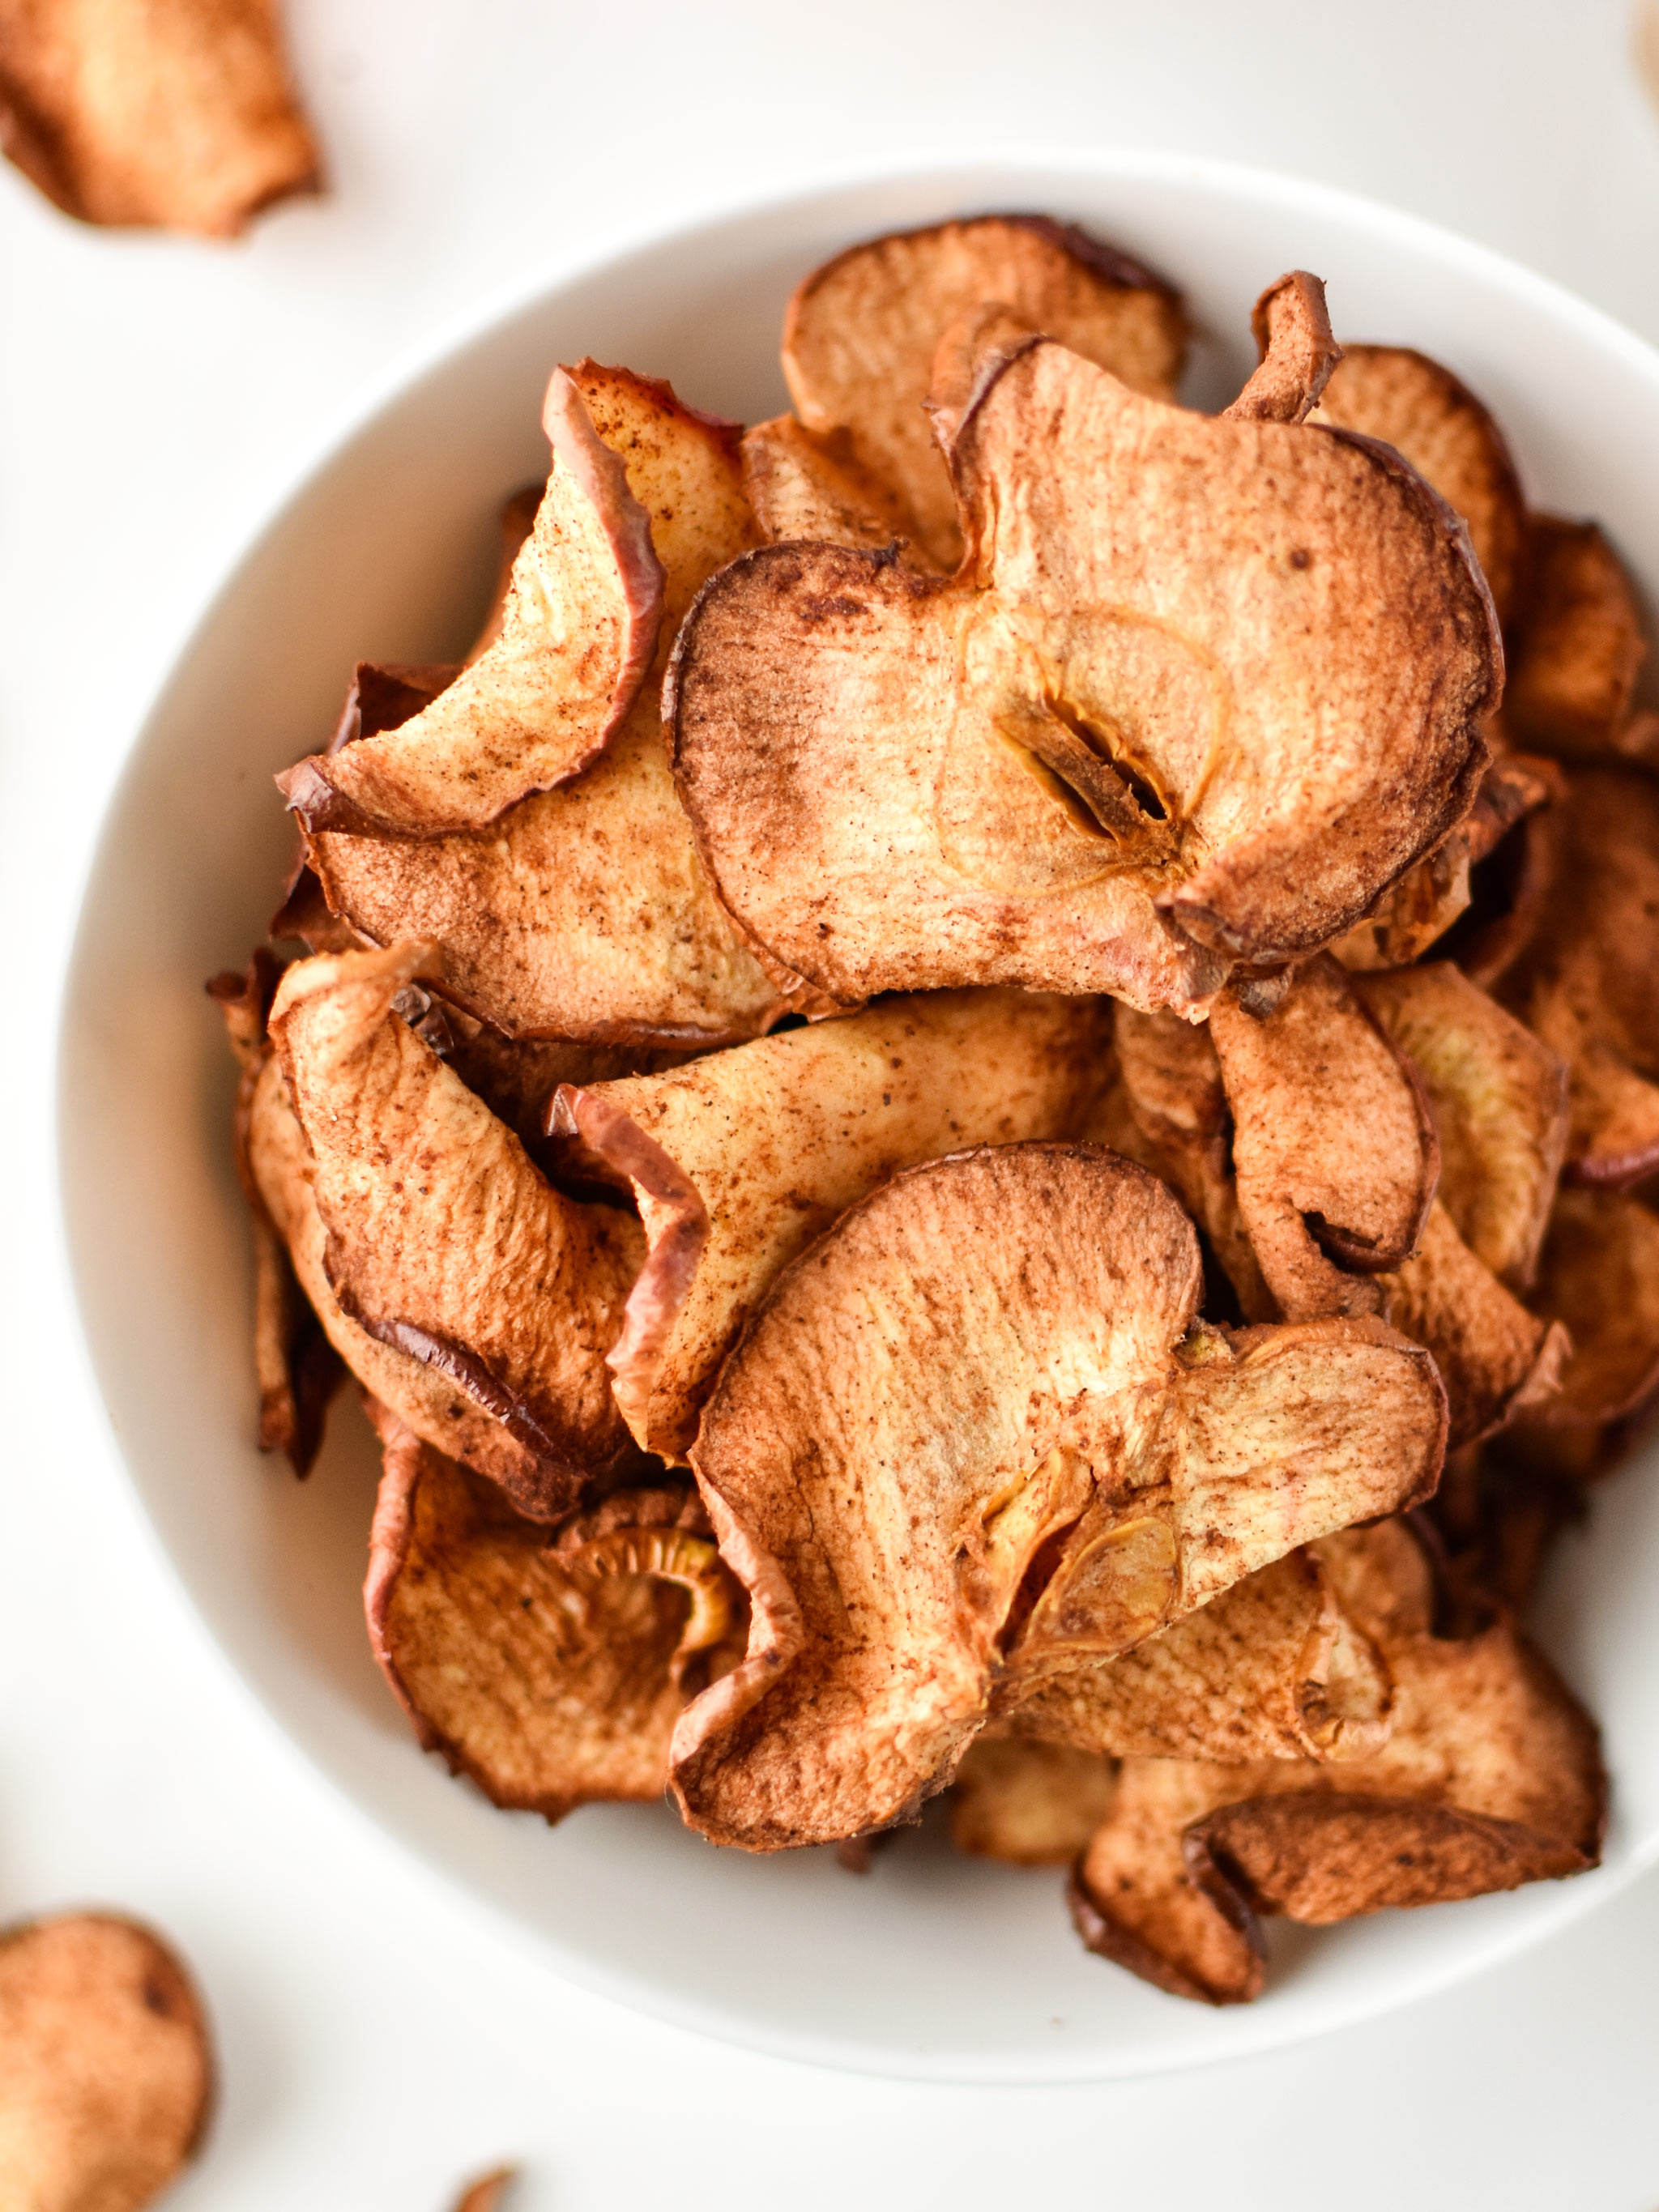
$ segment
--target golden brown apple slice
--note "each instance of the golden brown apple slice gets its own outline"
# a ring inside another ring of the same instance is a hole
[[[560,1091],[552,1127],[574,1138],[636,1197],[650,1255],[629,1297],[626,1328],[609,1355],[618,1403],[640,1443],[669,1458],[684,1458],[720,1361],[781,1270],[842,1212],[901,1168],[973,1145],[1072,1134],[1100,1086],[1109,1057],[1109,1012],[1100,1002],[1011,993],[944,994],[887,1000],[861,1014],[743,1045],[672,1073]]]
[[[923,414],[939,340],[961,316],[994,302],[1152,398],[1172,401],[1184,354],[1186,327],[1179,297],[1165,281],[1083,230],[1040,216],[993,215],[886,236],[854,246],[817,270],[797,288],[786,313],[781,360],[795,410],[805,430],[822,440],[840,433],[852,464],[890,491],[902,517],[902,532],[940,570],[954,568],[961,546],[951,487]]]
[[[822,541],[880,550],[904,540],[911,523],[898,498],[856,463],[846,432],[827,438],[816,437],[789,415],[754,425],[743,438],[744,488],[766,542]],[[905,542],[900,556],[909,565],[936,573],[926,555]]]
[[[1431,358],[1411,349],[1359,343],[1346,346],[1312,420],[1376,439],[1395,448],[1463,520],[1501,620],[1510,622],[1523,581],[1529,521],[1518,477],[1503,434],[1487,410],[1456,376]]]
[[[1426,1589],[1401,1553],[1403,1534],[1389,1524],[1330,1539],[1321,1548],[1346,1603],[1381,1644],[1397,1685],[1394,1729],[1375,1758],[1336,1765],[1274,1760],[1241,1765],[1137,1759],[1126,1762],[1107,1819],[1079,1863],[1073,1888],[1073,1917],[1086,1945],[1173,1993],[1214,2003],[1246,2002],[1261,1993],[1264,1965],[1257,1916],[1270,1911],[1317,1924],[1387,1907],[1442,1901],[1583,1871],[1598,1859],[1607,1791],[1593,1724],[1539,1652],[1504,1622],[1463,1642],[1429,1634]],[[1366,1616],[1365,1597],[1385,1601]]]
[[[1355,988],[1411,1063],[1428,1100],[1441,1151],[1440,1199],[1468,1247],[1505,1285],[1523,1291],[1531,1283],[1565,1154],[1568,1127],[1565,1066],[1559,1056],[1449,962],[1356,979]]]
[[[1007,1694],[1009,1724],[1021,1735],[1088,1752],[1175,1759],[1354,1759],[1376,1752],[1387,1739],[1393,1704],[1393,1682],[1375,1644],[1346,1613],[1316,1550],[1293,1553],[1242,1579],[1209,1602],[1120,1656],[1044,1677],[1023,1692],[1017,1680]]]
[[[1264,1279],[1288,1320],[1381,1310],[1382,1292],[1371,1277],[1402,1265],[1420,1242],[1440,1168],[1433,1124],[1411,1071],[1336,962],[1326,956],[1302,969],[1276,1006],[1263,1017],[1248,1012],[1236,994],[1218,998],[1209,1023],[1234,1121],[1232,1152],[1240,1213]]]
[[[518,805],[490,828],[424,842],[323,831],[309,839],[309,852],[332,911],[372,943],[421,937],[444,947],[446,993],[473,1015],[516,1039],[563,1036],[615,1042],[712,1044],[756,1035],[804,995],[791,978],[775,979],[756,958],[711,890],[664,756],[653,671],[620,732],[601,758],[572,783]],[[735,428],[683,405],[665,385],[585,362],[571,372],[599,433],[626,466],[631,487],[647,510],[665,576],[662,653],[686,605],[708,576],[755,542],[735,450]]]
[[[1489,599],[1449,512],[1402,464],[1376,448],[1279,421],[1206,419],[1146,398],[1054,342],[1012,334],[1004,319],[940,348],[966,364],[932,402],[957,491],[969,553],[957,578],[933,583],[881,555],[826,546],[773,546],[733,565],[704,592],[681,630],[666,694],[678,781],[720,896],[771,955],[834,995],[991,981],[1115,994],[1141,1007],[1200,1011],[1236,958],[1268,963],[1339,937],[1469,808],[1486,757],[1478,724],[1495,700],[1501,658]],[[1277,288],[1273,342],[1312,374],[1299,291]]]
[[[942,1785],[986,1717],[992,1680],[1017,1668],[1034,1677],[1124,1650],[1311,1537],[1427,1493],[1439,1472],[1444,1398],[1427,1355],[1374,1323],[1248,1332],[1236,1348],[1213,1331],[1191,1334],[1200,1285],[1195,1235],[1168,1190],[1128,1162],[1079,1146],[1030,1144],[968,1152],[902,1173],[849,1212],[781,1276],[721,1373],[691,1455],[726,1562],[749,1589],[755,1614],[746,1662],[689,1709],[675,1733],[675,1788],[690,1823],[717,1839],[761,1850],[837,1838],[890,1824],[921,1792]],[[1059,1549],[1048,1578],[1017,1607],[1032,1561]]]
[[[1630,579],[1613,548],[1597,526],[1541,514],[1534,520],[1532,536],[1532,584],[1522,637],[1506,688],[1504,709],[1528,744],[1572,761],[1654,757],[1652,717],[1632,716],[1634,687],[1648,652],[1642,621]]]
[[[524,797],[568,781],[599,756],[633,706],[656,651],[664,602],[662,565],[653,547],[651,519],[630,487],[623,460],[602,437],[575,378],[562,368],[553,372],[543,413],[554,463],[533,529],[518,556],[498,638],[428,705],[398,726],[300,763],[276,780],[308,834],[331,830],[423,839],[489,823]]]
[[[1559,1392],[1534,1417],[1549,1428],[1616,1420],[1640,1408],[1659,1387],[1659,1219],[1637,1199],[1612,1190],[1564,1190],[1557,1200],[1546,1238],[1533,1303],[1540,1312],[1566,1324],[1573,1348],[1563,1368]]]
[[[1571,774],[1564,797],[1538,820],[1524,909],[1498,957],[1485,963],[1494,994],[1568,1063],[1570,1115],[1566,1174],[1570,1180],[1620,1187],[1638,1181],[1659,1167],[1659,787],[1635,771],[1596,768]]]
[[[741,1594],[720,1564],[695,1492],[686,1484],[620,1491],[554,1532],[514,1512],[497,1489],[432,1449],[382,1407],[374,1409],[386,1459],[373,1530],[364,1603],[374,1653],[422,1742],[499,1806],[538,1812],[551,1823],[586,1802],[655,1800],[666,1788],[670,1735],[688,1694],[688,1669],[703,1682],[719,1646],[735,1662],[743,1646]]]
[[[432,947],[401,945],[388,951],[317,957],[287,970],[273,1005],[270,1029],[312,1157],[316,1210],[327,1237],[322,1263],[339,1306],[374,1337],[441,1372],[518,1449],[487,1468],[532,1516],[549,1518],[574,1503],[585,1484],[613,1479],[638,1456],[610,1392],[605,1354],[622,1326],[624,1300],[645,1255],[638,1223],[611,1207],[573,1203],[550,1188],[518,1141],[401,1018],[395,1003],[404,987],[434,971]]]
[[[950,1805],[952,1841],[963,1852],[1018,1865],[1067,1865],[1078,1857],[1105,1817],[1114,1786],[1116,1763],[1110,1756],[1054,1742],[1003,1734],[990,1727],[970,1743],[951,1786]]]
[[[15,1926],[0,1933],[0,2162],[7,2203],[30,2212],[137,2212],[169,2185],[196,2154],[208,2122],[213,2091],[213,2062],[207,2021],[189,1977],[175,1954],[151,1932],[124,1918],[88,1912]]]
[[[26,0],[0,15],[0,149],[47,198],[68,214],[95,225],[167,228],[214,237],[234,236],[264,207],[319,186],[319,154],[298,100],[284,46],[277,0]]]

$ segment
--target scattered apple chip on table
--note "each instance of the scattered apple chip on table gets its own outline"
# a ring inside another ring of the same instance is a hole
[[[960,993],[886,1000],[862,1014],[734,1048],[669,1073],[560,1091],[554,1122],[634,1188],[650,1252],[629,1297],[627,1328],[608,1356],[618,1401],[640,1443],[670,1458],[683,1458],[696,1436],[700,1407],[742,1326],[783,1267],[837,1216],[903,1167],[970,1146],[1073,1134],[1104,1079],[1109,1026],[1101,1001],[1007,992]]]
[[[514,2182],[517,2178],[517,2169],[509,2166],[500,2168],[482,2177],[465,2190],[455,2208],[455,2212],[501,2212]]]
[[[319,152],[298,101],[285,51],[277,0],[10,0],[0,15],[0,150],[61,210],[94,225],[166,228],[219,238],[236,235],[262,208],[319,186]]]
[[[197,2152],[210,2115],[215,2075],[209,2028],[199,1998],[179,1960],[154,1934],[126,1919],[85,1912],[0,1930],[0,2182],[7,2204],[28,2212],[139,2212],[174,2180]]]
[[[1267,295],[1268,353],[1237,417],[1207,419],[1143,397],[1081,356],[994,316],[941,345],[949,378],[930,403],[969,544],[963,570],[947,583],[915,575],[887,556],[823,545],[773,545],[736,562],[708,586],[682,626],[665,696],[677,778],[720,896],[773,957],[834,996],[981,982],[1112,992],[1137,1006],[1200,1012],[1237,963],[1274,963],[1337,939],[1469,809],[1487,757],[1479,724],[1496,698],[1502,660],[1490,599],[1449,511],[1393,456],[1253,410],[1289,404],[1276,380],[1293,368],[1299,406],[1313,403],[1322,356],[1309,343],[1309,291],[1287,283]]]

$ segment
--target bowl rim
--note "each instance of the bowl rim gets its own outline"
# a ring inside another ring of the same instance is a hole
[[[847,2039],[748,2023],[729,2010],[678,1996],[526,1923],[416,1837],[386,1820],[269,1698],[255,1671],[224,1638],[164,1534],[124,1446],[94,1346],[70,1182],[73,1027],[94,959],[92,896],[176,684],[268,540],[384,413],[468,348],[564,289],[677,244],[799,213],[874,186],[1048,175],[1057,192],[1070,180],[1187,185],[1271,209],[1321,217],[1501,288],[1646,380],[1659,404],[1659,349],[1556,280],[1435,222],[1358,192],[1251,165],[1156,150],[1006,143],[954,144],[814,167],[763,185],[713,195],[666,222],[631,222],[579,248],[552,253],[441,320],[349,396],[274,490],[256,505],[229,560],[185,619],[148,694],[103,800],[75,890],[75,922],[58,983],[52,1041],[52,1175],[57,1198],[57,1256],[72,1292],[75,1342],[143,1544],[224,1677],[285,1753],[386,1849],[442,1886],[449,1901],[481,1930],[539,1959],[586,1992],[690,2033],[787,2062],[884,2078],[1012,2087],[1147,2078],[1273,2053],[1395,2011],[1482,1974],[1553,1936],[1620,1893],[1659,1860],[1659,1821],[1613,1862],[1568,1882],[1532,1887],[1530,1912],[1494,1924],[1380,1988],[1329,1995],[1317,2016],[1275,2021],[1270,1996],[1211,2021],[1212,2033],[1189,2050],[981,2060],[885,2047],[864,2051]]]

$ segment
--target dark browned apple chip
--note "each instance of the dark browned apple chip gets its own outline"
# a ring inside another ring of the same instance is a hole
[[[110,1915],[84,1913],[18,1925],[0,1932],[0,2192],[16,2212],[137,2212],[169,2186],[195,2154],[206,2126],[213,2091],[213,2063],[208,2027],[199,1998],[177,1956],[149,1929]]]
[[[1637,1199],[1611,1190],[1563,1190],[1552,1215],[1532,1303],[1540,1313],[1566,1324],[1573,1346],[1562,1370],[1559,1390],[1534,1417],[1550,1429],[1618,1420],[1644,1406],[1659,1385],[1659,1219]]]
[[[735,1663],[743,1648],[743,1595],[720,1564],[695,1492],[687,1483],[622,1491],[554,1531],[514,1511],[497,1488],[432,1449],[384,1409],[375,1409],[386,1458],[374,1527],[364,1601],[374,1653],[422,1741],[499,1806],[533,1811],[555,1822],[584,1802],[658,1799],[666,1787],[670,1736],[693,1679],[706,1682],[713,1663]]]
[[[1655,757],[1651,716],[1633,715],[1632,696],[1648,648],[1632,586],[1617,555],[1598,526],[1540,514],[1533,523],[1531,588],[1522,635],[1506,689],[1504,711],[1528,744],[1573,761]]]
[[[110,226],[161,227],[215,237],[234,236],[264,207],[319,187],[319,151],[299,103],[285,49],[277,0],[12,0],[0,15],[0,150],[59,208],[86,222]]]

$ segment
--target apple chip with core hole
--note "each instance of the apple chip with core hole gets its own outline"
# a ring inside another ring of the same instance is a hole
[[[1029,1866],[1070,1864],[1083,1850],[1105,1816],[1115,1782],[1115,1761],[1109,1756],[1049,1741],[1006,1735],[989,1728],[969,1745],[951,1788],[950,1803],[951,1840],[968,1854]]]
[[[1406,1261],[1421,1238],[1440,1169],[1433,1124],[1411,1072],[1338,963],[1326,956],[1302,969],[1272,1012],[1258,1017],[1231,993],[1216,1000],[1209,1024],[1234,1119],[1233,1158],[1240,1213],[1266,1282],[1285,1317],[1293,1320],[1381,1310],[1382,1291],[1372,1278]]]
[[[988,1715],[993,1686],[1115,1656],[1304,1541],[1428,1494],[1440,1469],[1445,1399],[1427,1355],[1372,1322],[1248,1332],[1236,1342],[1194,1325],[1201,1280],[1194,1231],[1166,1188],[1128,1162],[1080,1146],[1030,1144],[964,1153],[904,1172],[854,1208],[783,1274],[723,1370],[690,1455],[727,1564],[748,1588],[755,1610],[747,1659],[689,1708],[675,1732],[675,1788],[689,1822],[714,1839],[761,1850],[840,1838],[890,1824],[950,1773]]]
[[[1638,772],[1595,769],[1571,775],[1565,796],[1539,821],[1542,884],[1528,905],[1526,927],[1492,987],[1498,998],[1568,1064],[1571,1126],[1567,1148],[1568,1177],[1592,1183],[1626,1184],[1659,1170],[1659,786]]]
[[[1652,759],[1659,753],[1659,728],[1652,714],[1632,712],[1636,683],[1648,650],[1631,580],[1611,545],[1595,525],[1540,515],[1532,526],[1533,579],[1526,623],[1504,697],[1504,713],[1529,744],[1571,760]]]
[[[319,186],[319,152],[298,101],[285,52],[277,0],[15,0],[0,13],[0,149],[60,210],[90,224],[165,228],[218,238],[236,235],[262,208]]]
[[[553,1121],[634,1192],[650,1255],[629,1297],[627,1328],[609,1355],[617,1400],[638,1441],[670,1458],[684,1458],[720,1363],[780,1270],[839,1214],[903,1167],[975,1145],[1074,1134],[1109,1062],[1109,1010],[1099,1001],[988,991],[890,1000],[859,1015],[757,1041],[665,1074],[560,1091]]]
[[[574,1504],[585,1485],[617,1478],[638,1455],[612,1400],[604,1356],[622,1326],[624,1299],[645,1255],[638,1223],[612,1208],[570,1201],[550,1188],[515,1137],[411,1030],[395,1008],[401,990],[435,969],[432,947],[399,945],[388,951],[316,957],[288,969],[273,1003],[270,1030],[313,1156],[316,1211],[327,1236],[322,1262],[339,1307],[372,1336],[437,1370],[489,1419],[503,1445],[488,1468],[524,1510],[545,1519]]]
[[[1275,286],[1264,302],[1265,361],[1228,416],[1209,420],[1137,395],[1106,371],[999,318],[946,336],[931,408],[957,492],[969,554],[950,582],[915,575],[887,555],[823,545],[769,547],[732,565],[702,592],[681,630],[665,697],[679,786],[721,898],[770,954],[834,996],[989,981],[1115,994],[1141,1007],[1201,1011],[1237,959],[1260,964],[1310,951],[1345,932],[1469,809],[1486,758],[1479,722],[1495,701],[1502,660],[1489,598],[1450,512],[1390,454],[1298,423],[1330,360],[1318,289],[1302,277]]]
[[[1564,1365],[1559,1391],[1534,1417],[1550,1427],[1617,1420],[1639,1409],[1659,1388],[1659,1219],[1637,1199],[1611,1190],[1565,1190],[1558,1199],[1546,1238],[1533,1303],[1539,1311],[1565,1322],[1571,1334],[1571,1353]]]
[[[715,1043],[757,1034],[803,995],[794,978],[771,976],[753,955],[711,890],[664,756],[654,664],[621,729],[600,758],[571,784],[525,800],[489,827],[418,842],[325,830],[309,837],[309,854],[333,912],[375,944],[420,937],[443,946],[446,994],[512,1037],[565,1036],[616,1042]],[[661,659],[686,607],[707,577],[753,544],[756,534],[740,480],[733,428],[687,409],[664,384],[584,362],[569,372],[600,438],[625,467],[632,495],[646,511],[665,578]]]
[[[125,1919],[88,1912],[21,1925],[0,1932],[0,2180],[6,2203],[21,2212],[138,2212],[170,2185],[196,2153],[207,2123],[213,2089],[212,2053],[202,2005],[180,1961],[154,1934]]]
[[[1597,1863],[1607,1792],[1593,1723],[1533,1645],[1503,1621],[1464,1641],[1430,1634],[1426,1591],[1414,1606],[1406,1569],[1379,1572],[1376,1552],[1402,1539],[1388,1526],[1350,1533],[1322,1547],[1349,1606],[1362,1620],[1364,1584],[1395,1583],[1391,1613],[1369,1619],[1396,1682],[1395,1720],[1387,1744],[1374,1758],[1333,1765],[1283,1761],[1233,1765],[1134,1759],[1125,1763],[1107,1818],[1079,1863],[1073,1889],[1073,1916],[1086,1944],[1173,1993],[1217,2003],[1247,2001],[1261,1992],[1264,1963],[1257,1916],[1272,1912],[1316,1925],[1382,1909],[1443,1901],[1580,1872]]]
[[[623,461],[599,434],[577,384],[562,368],[553,372],[543,414],[554,463],[534,526],[516,561],[497,640],[429,705],[395,729],[301,762],[276,780],[308,832],[333,829],[428,839],[447,830],[485,825],[526,795],[569,781],[597,757],[626,717],[656,653],[664,574],[653,544],[650,519],[629,487]]]
[[[957,565],[961,544],[949,478],[929,435],[924,408],[937,348],[945,331],[963,315],[995,303],[1153,399],[1173,401],[1187,331],[1178,296],[1166,282],[1081,229],[1039,216],[994,215],[879,238],[854,246],[817,270],[797,288],[787,309],[782,344],[783,371],[799,422],[815,440],[841,440],[847,462],[888,492],[903,536],[914,539],[928,563],[947,572]]]
[[[1488,411],[1461,380],[1430,357],[1409,349],[1351,343],[1325,388],[1312,421],[1376,439],[1395,448],[1462,519],[1501,620],[1510,622],[1523,580],[1529,524],[1521,485],[1504,435]]]
[[[1448,962],[1357,979],[1358,994],[1409,1060],[1430,1104],[1440,1149],[1439,1197],[1469,1250],[1510,1288],[1522,1291],[1531,1285],[1567,1141],[1566,1069],[1559,1056]]]
[[[1362,1758],[1379,1749],[1388,1736],[1393,1699],[1392,1680],[1376,1645],[1346,1613],[1317,1552],[1305,1548],[1272,1563],[1121,1656],[1045,1677],[1011,1709],[1010,1724],[1021,1734],[1083,1751],[1166,1759]]]
[[[554,1532],[515,1513],[495,1487],[435,1452],[381,1410],[384,1461],[364,1601],[374,1653],[422,1741],[500,1807],[532,1810],[555,1822],[585,1802],[655,1800],[666,1788],[670,1734],[689,1692],[688,1673],[706,1682],[713,1662],[736,1663],[743,1647],[742,1595],[720,1562],[695,1492],[686,1484],[619,1492]]]

